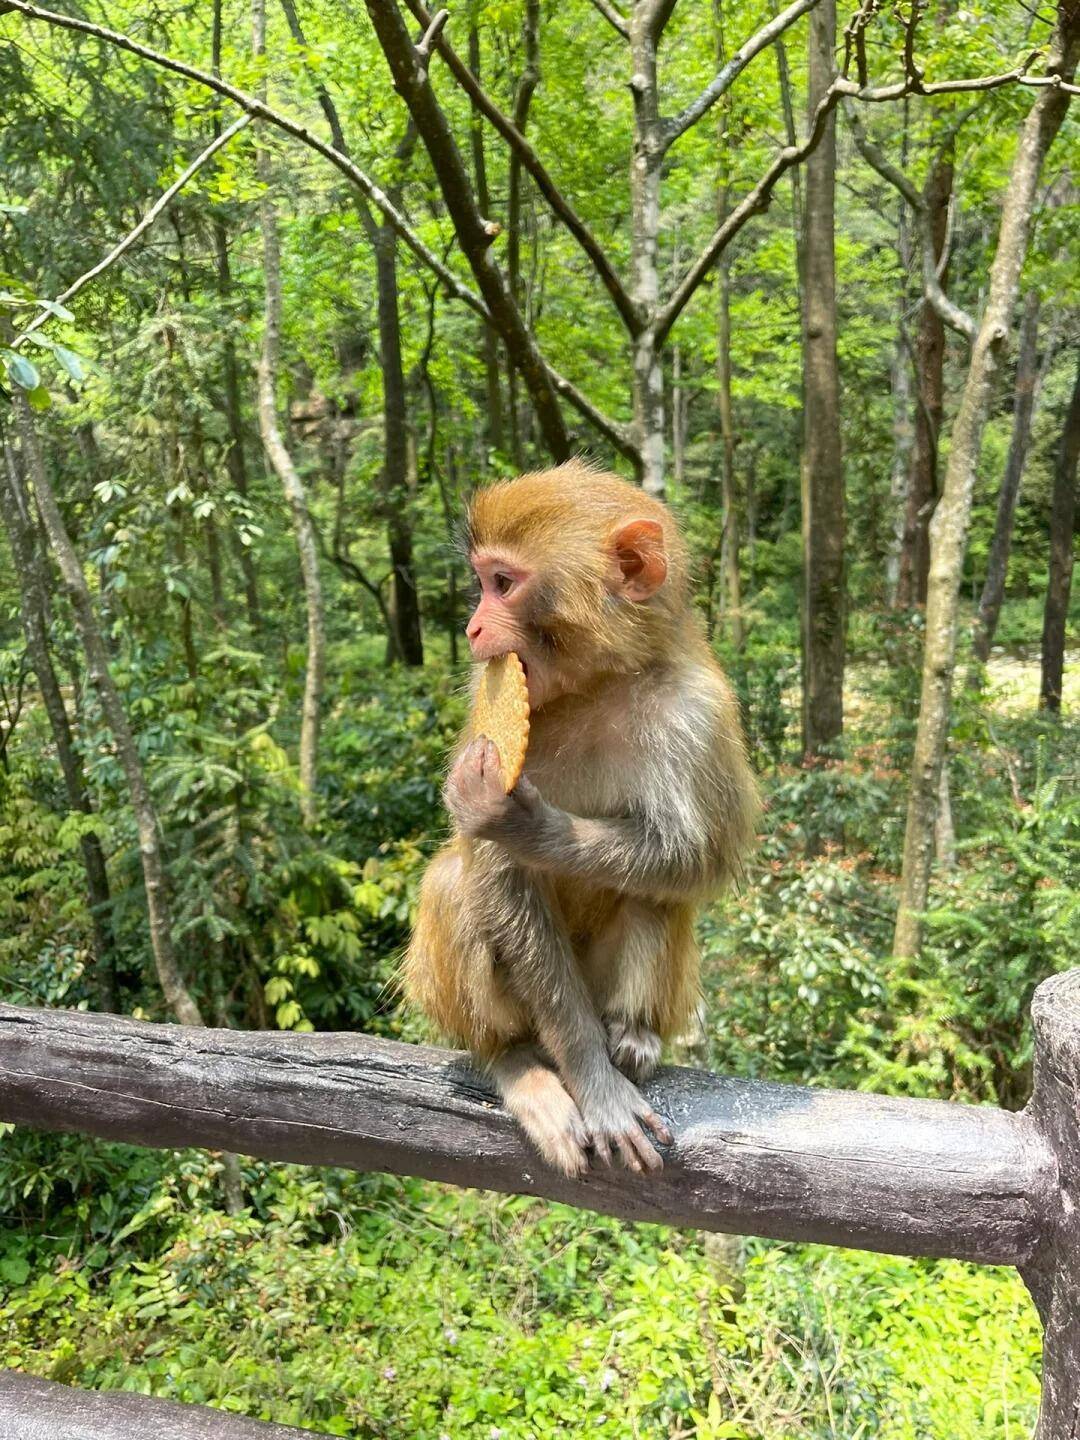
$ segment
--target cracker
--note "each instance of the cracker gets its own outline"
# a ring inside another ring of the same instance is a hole
[[[507,794],[516,786],[523,769],[530,730],[528,689],[523,667],[517,654],[511,652],[485,663],[474,699],[471,726],[472,738],[484,735],[494,744],[499,754],[504,788]]]

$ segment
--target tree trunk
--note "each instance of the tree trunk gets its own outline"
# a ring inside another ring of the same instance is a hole
[[[897,304],[897,331],[891,373],[891,385],[893,409],[893,451],[889,503],[889,534],[887,542],[885,580],[886,602],[891,608],[896,604],[914,435],[911,410],[912,372],[905,318],[908,302],[908,280],[913,258],[912,236],[907,204],[901,197],[898,205],[897,238],[901,275]],[[907,101],[905,97],[901,166],[907,166]]]
[[[363,197],[357,197],[360,219],[375,256],[380,366],[383,384],[384,433],[384,462],[380,482],[380,503],[387,526],[393,592],[388,611],[384,609],[378,590],[370,590],[388,622],[386,663],[400,660],[409,665],[423,665],[423,645],[410,516],[407,406],[402,356],[396,236],[389,223],[377,223]],[[342,155],[350,153],[336,105],[324,86],[317,84],[317,95],[336,147]],[[307,44],[293,0],[280,0],[293,39],[302,47]],[[416,131],[411,126],[396,149],[395,160],[403,168],[414,147]],[[340,491],[333,554],[340,565],[341,504]],[[393,204],[399,206],[401,187],[400,180],[388,191]],[[482,145],[479,150],[478,176],[484,176]]]
[[[682,376],[682,348],[676,343],[672,348],[671,428],[671,436],[673,467],[673,477],[677,495],[681,494],[685,481],[685,433]]]
[[[837,742],[842,733],[845,642],[845,503],[840,428],[835,281],[835,229],[836,113],[830,114],[822,140],[807,162],[805,233],[804,439],[802,470],[804,592],[803,597],[803,761],[812,761]],[[808,111],[812,115],[835,77],[836,0],[823,0],[811,14],[808,80]]]
[[[202,1025],[199,1007],[184,982],[174,952],[165,868],[157,817],[133,733],[108,665],[107,654],[81,563],[67,531],[47,475],[28,403],[20,390],[13,397],[21,442],[37,506],[71,602],[90,677],[95,687],[125,775],[137,829],[147,905],[151,944],[158,978],[168,1007],[182,1024]]]
[[[907,492],[897,586],[896,601],[898,608],[909,609],[926,603],[929,562],[929,526],[937,495],[937,452],[943,413],[943,370],[945,347],[945,327],[939,313],[923,298],[914,355],[916,382],[915,430]],[[933,239],[935,264],[940,262],[946,242],[948,215],[953,185],[953,162],[951,149],[943,150],[935,160],[923,192]],[[942,271],[941,280],[944,287],[947,271]]]
[[[1065,116],[1069,97],[1056,86],[1039,87],[1022,131],[1010,178],[1004,193],[998,242],[991,270],[986,307],[974,341],[968,373],[952,433],[949,459],[941,496],[931,524],[931,553],[920,708],[911,776],[894,952],[899,959],[917,955],[922,937],[919,915],[926,907],[934,845],[934,829],[942,764],[947,740],[957,632],[959,588],[976,473],[991,395],[1010,329],[1021,270],[1029,241],[1033,208],[1043,159]],[[1049,67],[1071,80],[1080,50],[1080,10],[1061,10]]]
[[[387,224],[379,227],[375,246],[380,350],[384,406],[384,460],[381,503],[385,508],[392,573],[391,615],[394,623],[396,650],[407,666],[422,666],[424,655],[410,516],[407,412],[402,361],[395,235]]]
[[[282,437],[277,415],[276,389],[279,357],[282,304],[279,246],[276,209],[271,190],[270,156],[265,146],[257,146],[257,174],[263,190],[260,204],[265,292],[265,317],[263,345],[258,368],[258,403],[260,428],[267,457],[283,488],[296,537],[307,615],[307,659],[301,719],[299,765],[301,789],[301,812],[304,824],[310,828],[316,822],[318,809],[317,780],[320,710],[325,664],[325,628],[317,543],[308,508],[304,486]],[[253,0],[253,51],[258,60],[265,55],[265,0]]]
[[[232,487],[246,507],[249,493],[241,408],[241,392],[235,342],[230,329],[226,329],[222,352],[224,405],[228,434],[226,464]],[[254,635],[262,628],[255,564],[249,548],[237,537],[235,547],[240,568],[248,623]],[[228,309],[232,293],[232,282],[226,226],[215,212],[212,224],[214,242],[217,291],[224,309]],[[222,0],[214,0],[212,31],[212,73],[220,76],[221,53]],[[215,108],[212,131],[216,136],[221,130],[220,114]]]
[[[745,639],[742,615],[741,580],[739,565],[739,537],[735,469],[735,448],[732,411],[731,381],[730,262],[726,251],[720,260],[718,282],[718,354],[717,358],[718,406],[722,437],[722,490],[723,524],[722,566],[732,645],[741,651]],[[726,178],[720,192],[720,204],[726,208]]]
[[[500,350],[499,337],[489,325],[483,327],[483,342],[489,443],[497,451],[503,453],[505,443],[502,394],[500,375]],[[474,109],[470,115],[470,131],[477,202],[483,215],[491,218],[492,210],[487,174],[482,117]],[[468,35],[469,66],[478,81],[482,80],[479,32],[475,22],[470,24]],[[512,294],[514,289],[512,275],[510,281]]]
[[[800,314],[804,314],[805,260],[804,247],[805,216],[802,197],[801,168],[796,166],[790,170],[791,222],[796,261],[797,296]],[[798,145],[789,63],[784,38],[780,35],[774,43],[780,96],[784,119],[786,144],[793,149]],[[769,8],[774,19],[779,13],[778,0],[773,0]]]
[[[721,255],[718,266],[717,301],[717,361],[718,407],[722,441],[721,470],[723,518],[721,565],[732,643],[738,651],[743,648],[744,638],[739,561],[739,534],[735,469],[735,443],[733,426],[730,299],[731,251],[729,246]],[[725,96],[719,108],[717,141],[720,157],[716,202],[716,225],[721,226],[728,215],[731,160],[731,139],[729,133],[731,114],[730,96]],[[721,6],[718,0],[714,0],[714,18],[717,70],[721,69],[727,59]]]
[[[1073,566],[1073,543],[1076,509],[1076,480],[1080,446],[1080,366],[1078,368],[1055,465],[1050,531],[1050,566],[1044,613],[1040,707],[1057,714],[1061,707],[1065,635]]]
[[[659,301],[658,239],[660,219],[660,193],[663,147],[658,87],[656,43],[650,27],[650,6],[635,3],[629,20],[632,73],[630,85],[634,107],[634,134],[630,173],[632,246],[632,299],[646,322],[632,341],[633,432],[638,456],[637,479],[647,493],[663,499],[665,486],[664,463],[664,406],[662,365],[653,322]]]
[[[546,364],[497,264],[490,253],[497,230],[477,206],[461,154],[395,0],[364,0],[380,45],[390,67],[394,86],[406,104],[426,148],[460,246],[495,326],[504,341],[509,359],[528,390],[546,446],[557,463],[570,458],[573,447]]]
[[[507,216],[507,275],[512,297],[528,322],[527,296],[521,273],[521,254],[523,174],[520,158],[512,149],[509,160]],[[533,95],[540,78],[539,63],[540,0],[525,0],[522,36],[525,63],[515,92],[512,119],[519,133],[525,135]],[[521,447],[521,418],[518,414],[517,382],[516,375],[511,367],[508,386],[512,453],[515,465],[520,469],[524,463]]]
[[[27,652],[33,667],[58,757],[70,810],[89,815],[94,813],[81,761],[77,752],[61,689],[52,662],[48,637],[48,596],[52,585],[46,563],[38,547],[28,494],[14,455],[5,437],[5,476],[0,479],[0,514],[8,534],[20,593],[20,611]],[[91,833],[82,836],[80,843],[85,873],[92,930],[93,980],[98,1009],[111,1012],[117,1010],[115,955],[111,922],[111,896],[105,859],[98,835]]]
[[[1026,297],[1020,335],[1010,447],[999,492],[995,526],[973,638],[973,654],[983,665],[988,660],[1003,601],[1016,506],[1029,444],[1038,377],[1038,324],[1040,303],[1038,294],[1033,288]]]
[[[914,433],[911,412],[911,362],[905,337],[901,333],[896,341],[891,372],[891,384],[893,411],[893,453],[889,497],[890,530],[886,558],[885,580],[887,604],[896,606],[899,587],[900,561],[903,548]],[[905,306],[902,295],[900,325]]]

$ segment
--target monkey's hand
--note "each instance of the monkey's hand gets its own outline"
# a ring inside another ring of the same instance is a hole
[[[663,1161],[653,1141],[669,1145],[673,1137],[668,1127],[633,1084],[614,1068],[608,1068],[593,1077],[588,1086],[575,1096],[597,1160],[601,1165],[610,1166],[617,1160],[626,1168],[633,1171],[654,1173],[663,1169]]]
[[[520,834],[536,821],[543,803],[538,792],[524,776],[509,795],[505,793],[497,748],[485,736],[479,736],[468,745],[453,767],[444,791],[444,799],[460,833],[469,838],[479,838],[497,841],[511,833]]]

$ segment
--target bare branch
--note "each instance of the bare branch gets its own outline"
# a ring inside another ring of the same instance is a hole
[[[425,69],[433,51],[449,18],[449,11],[444,9],[437,12],[430,21],[423,36],[415,48],[418,59]]]
[[[590,0],[597,11],[601,14],[623,39],[629,40],[629,26],[625,18],[609,0]]]
[[[993,90],[1018,82],[1039,52],[1035,52],[1020,68],[990,76],[937,82],[927,85],[909,78],[886,86],[866,88],[840,75],[824,95],[814,115],[808,136],[801,146],[785,146],[763,175],[743,199],[728,215],[678,284],[670,298],[657,315],[656,344],[662,344],[675,321],[723,252],[752,216],[768,209],[777,182],[788,170],[802,162],[818,145],[824,133],[826,120],[842,98],[874,103],[901,98],[910,93],[929,95]]]
[[[757,55],[772,44],[801,17],[815,7],[819,0],[795,0],[745,42],[724,64],[715,77],[700,95],[678,115],[663,123],[663,141],[665,149],[702,118],[728,90],[734,81]]]
[[[941,283],[948,246],[946,241],[940,266],[936,261],[930,213],[923,197],[907,176],[885,156],[878,146],[869,139],[854,108],[849,106],[845,111],[856,146],[869,165],[900,193],[917,217],[919,232],[924,295],[927,301],[951,329],[973,342],[977,329],[976,321],[946,295]]]
[[[554,389],[564,398],[607,439],[625,457],[636,462],[640,457],[640,452],[634,441],[631,427],[611,419],[601,411],[571,382],[548,365],[547,370]]]
[[[124,34],[73,16],[47,10],[22,0],[1,0],[0,13],[17,12],[29,19],[91,36],[196,83],[229,99],[253,118],[261,119],[285,132],[328,160],[381,211],[396,233],[420,261],[441,280],[448,293],[460,300],[487,322],[491,319],[487,306],[419,237],[383,190],[353,161],[292,117],[272,107],[264,101],[209,73],[140,43]]]
[[[551,209],[588,257],[631,336],[640,333],[642,321],[623,284],[600,245],[557,186],[542,161],[518,126],[489,97],[472,71],[459,56],[445,37],[439,36],[435,48],[474,107],[503,138],[532,178]],[[421,0],[405,0],[408,10],[420,24],[430,25],[431,17]]]
[[[238,133],[249,125],[253,117],[245,113],[210,143],[145,213],[133,229],[124,236],[103,259],[81,275],[35,317],[26,326],[11,342],[13,347],[19,346],[55,313],[53,306],[64,306],[89,283],[110,268],[154,223],[177,195],[209,160]]]
[[[1061,75],[1034,76],[1022,75],[1016,78],[1021,85],[1036,87],[1049,87],[1056,88],[1072,96],[1080,96],[1080,85],[1066,82]]]
[[[491,322],[502,338],[510,358],[528,390],[545,443],[558,463],[569,456],[571,447],[564,419],[537,342],[508,288],[505,277],[492,256],[491,245],[497,230],[481,212],[452,128],[434,92],[428,74],[416,57],[416,50],[396,0],[364,0],[396,90],[404,102],[427,151],[460,246],[483,297]]]

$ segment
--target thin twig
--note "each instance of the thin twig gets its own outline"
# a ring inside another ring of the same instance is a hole
[[[244,114],[213,140],[146,212],[133,229],[120,240],[107,255],[81,275],[25,326],[12,342],[12,346],[17,347],[42,326],[55,312],[54,307],[65,305],[89,283],[110,268],[149,229],[177,195],[208,161],[238,133],[251,123],[252,115]]]
[[[757,55],[772,44],[801,17],[816,6],[819,0],[795,0],[741,45],[723,65],[708,86],[679,114],[663,123],[663,143],[665,149],[702,118],[729,89],[734,81]]]
[[[623,284],[602,247],[555,183],[546,167],[518,126],[494,103],[468,65],[462,60],[443,34],[437,40],[435,48],[474,107],[501,136],[533,179],[552,211],[579,245],[592,264],[630,334],[635,337],[641,330],[641,319]],[[429,26],[432,19],[422,0],[405,0],[407,8],[419,24]]]
[[[596,10],[601,14],[623,39],[628,40],[630,32],[628,23],[625,18],[609,0],[590,0]]]
[[[379,209],[396,233],[420,261],[441,280],[449,293],[467,305],[484,320],[490,323],[490,314],[484,301],[444,264],[420,238],[383,190],[353,161],[292,117],[271,107],[268,103],[205,71],[136,41],[124,34],[90,22],[79,17],[51,11],[22,0],[0,0],[0,13],[17,12],[32,20],[89,35],[223,95],[253,117],[274,125],[327,159]]]

